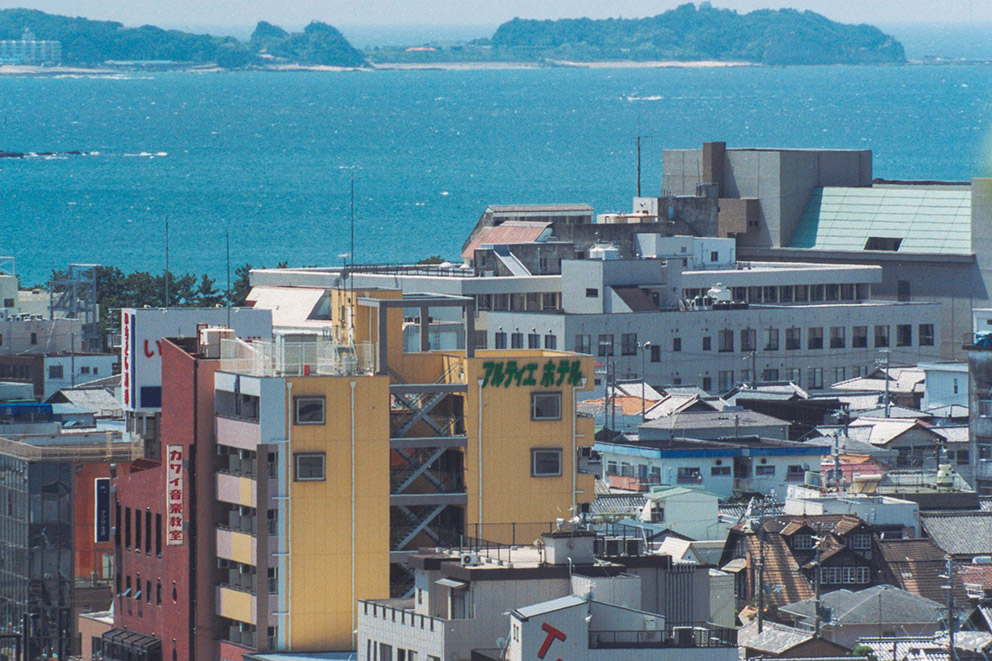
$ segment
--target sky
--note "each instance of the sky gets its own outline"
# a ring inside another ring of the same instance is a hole
[[[313,20],[321,20],[337,26],[373,26],[396,27],[433,25],[494,26],[515,16],[538,19],[587,16],[593,18],[651,16],[683,4],[686,0],[286,0],[279,2],[264,0],[0,0],[0,8],[24,7],[88,18],[120,21],[128,25],[152,24],[167,27],[188,29],[225,28],[232,33],[240,32],[262,19],[290,28],[300,27]],[[761,8],[789,7],[812,10],[838,21],[850,23],[896,24],[901,23],[992,23],[992,3],[988,0],[794,0],[783,2],[772,0],[714,0],[713,6],[745,12]]]

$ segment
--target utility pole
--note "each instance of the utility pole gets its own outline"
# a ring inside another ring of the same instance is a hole
[[[765,567],[764,552],[764,548],[765,532],[763,522],[763,501],[761,501],[761,508],[758,520],[759,561],[758,588],[758,633],[763,633],[764,609],[764,593],[765,589],[764,580],[764,571]]]
[[[948,651],[950,661],[957,661],[957,656],[955,646],[955,631],[954,590],[954,568],[952,555],[948,554],[946,557],[946,574],[940,577],[947,579],[948,583],[945,587],[947,591],[947,603]]]
[[[818,534],[820,531],[818,526],[815,548],[814,577],[814,637],[818,639],[821,633],[821,599],[820,595],[821,575],[822,570],[820,565],[821,561],[821,544],[824,538]]]
[[[884,414],[886,418],[890,418],[890,393],[889,389],[890,385],[889,381],[890,359],[890,350],[887,348],[882,350],[885,356],[884,365],[885,375]]]
[[[640,345],[641,353],[641,362],[642,390],[641,397],[642,401],[641,414],[641,424],[645,424],[646,404],[646,383],[645,360],[645,353],[650,349],[652,345],[650,341],[646,341]]]
[[[165,297],[164,306],[167,310],[169,308],[170,296],[169,287],[170,283],[169,260],[169,221],[167,216],[165,222]]]
[[[637,196],[640,197],[641,195],[641,136],[637,136],[636,140],[637,152]]]

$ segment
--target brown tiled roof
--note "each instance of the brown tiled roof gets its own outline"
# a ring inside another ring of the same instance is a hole
[[[752,563],[756,563],[763,553],[765,564],[764,581],[766,588],[765,605],[777,607],[814,596],[814,590],[800,570],[799,566],[783,538],[777,535],[765,535],[763,552],[757,535],[748,535],[746,539],[747,547]],[[755,589],[757,591],[758,569],[755,565],[754,570]]]
[[[881,567],[882,581],[893,584],[905,590],[939,602],[945,601],[947,593],[944,587],[947,583],[947,579],[941,577],[946,567],[945,553],[928,538],[879,540],[878,547],[882,557]],[[960,572],[955,575],[955,599],[960,603],[967,603],[967,597]]]
[[[483,227],[471,242],[463,250],[462,259],[472,259],[477,248],[484,244],[505,244],[528,243],[535,241],[545,230],[549,224],[545,222],[508,221],[496,226]]]

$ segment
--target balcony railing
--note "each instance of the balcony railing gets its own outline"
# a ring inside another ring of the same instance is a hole
[[[332,341],[318,340],[307,342],[273,342],[259,341],[247,342],[239,339],[221,340],[220,370],[262,377],[269,376],[309,376],[314,375],[337,376],[349,376],[374,373],[375,368],[375,347],[374,343],[340,344]]]
[[[668,626],[652,631],[589,631],[589,649],[679,648],[728,648],[737,646],[737,630],[717,626],[707,623],[700,624]]]

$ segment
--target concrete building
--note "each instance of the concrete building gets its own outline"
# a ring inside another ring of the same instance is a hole
[[[402,351],[402,310],[458,306],[469,330],[473,319],[470,300],[441,296],[403,296],[397,291],[348,289],[331,291],[331,327],[326,339],[302,342],[242,340],[226,329],[204,329],[202,339],[162,341],[162,411],[161,462],[153,462],[117,486],[124,532],[118,548],[123,579],[115,605],[116,627],[133,632],[133,645],[126,649],[117,630],[104,637],[116,660],[158,648],[165,657],[239,659],[256,652],[320,652],[355,649],[356,600],[406,595],[414,585],[405,560],[419,548],[479,537],[508,545],[548,529],[557,518],[585,510],[593,497],[593,475],[584,472],[593,435],[591,419],[575,416],[576,391],[591,387],[592,361],[587,357],[550,351],[430,352],[425,331],[420,352]],[[137,535],[155,519],[155,541]]]
[[[832,493],[802,485],[789,485],[784,506],[784,513],[793,516],[834,514],[838,515],[851,514],[869,523],[879,532],[898,537],[919,537],[921,533],[919,505],[915,502],[872,493],[855,493],[851,490],[840,493]]]
[[[773,496],[780,500],[785,497],[789,484],[802,482],[806,471],[819,465],[821,457],[830,453],[828,448],[787,441],[759,439],[754,437],[731,438],[704,441],[685,438],[652,441],[642,440],[636,443],[617,443],[597,442],[593,448],[601,456],[605,481],[612,474],[635,476],[644,483],[698,488],[716,495],[725,500],[735,495],[756,493]]]
[[[20,40],[0,40],[0,63],[29,64],[58,64],[61,60],[61,42],[52,40],[38,40],[30,30],[25,28]]]
[[[921,411],[930,412],[947,407],[950,412],[951,407],[961,407],[966,410],[969,404],[968,397],[968,366],[966,362],[938,362],[934,363],[922,363],[916,366],[924,372],[924,394],[921,403]]]
[[[873,264],[882,267],[882,280],[872,287],[877,298],[902,301],[939,302],[944,333],[939,356],[946,360],[962,357],[961,340],[972,328],[971,308],[988,303],[992,271],[992,179],[974,179],[970,182],[886,181],[873,179],[870,150],[727,149],[725,143],[713,142],[694,150],[666,150],[663,155],[663,197],[657,203],[679,227],[688,225],[704,236],[736,237],[739,257],[746,260],[848,264]]]
[[[981,495],[992,495],[992,346],[985,346],[976,342],[967,346],[968,372],[969,422],[975,490]]]
[[[540,547],[487,547],[414,555],[410,562],[416,569],[416,595],[411,600],[363,601],[360,606],[358,651],[361,659],[409,658],[466,660],[527,659],[541,657],[579,659],[734,659],[737,652],[733,615],[721,606],[733,599],[730,576],[688,563],[676,563],[668,556],[643,554],[639,540],[615,549],[592,533],[579,530],[543,534]]]
[[[39,401],[44,401],[63,388],[71,387],[112,375],[118,364],[118,357],[114,354],[101,354],[60,352],[60,353],[40,353],[0,354],[0,380],[33,384],[33,398]]]
[[[678,534],[694,540],[711,540],[724,539],[729,525],[723,524],[719,516],[719,496],[699,489],[682,487],[666,487],[657,486],[650,489],[645,495],[647,501],[639,520],[664,524],[667,529]]]
[[[0,568],[0,622],[6,632],[20,634],[28,647],[25,658],[41,658],[56,654],[60,658],[78,653],[76,629],[78,614],[110,607],[115,566],[111,530],[110,478],[126,473],[133,462],[141,457],[140,448],[120,441],[119,434],[92,431],[53,433],[43,424],[21,425],[21,432],[0,439],[0,501],[6,504],[0,513],[0,549],[4,558]],[[6,655],[14,653],[14,642],[6,638],[0,645]],[[26,433],[33,425],[38,433]]]

